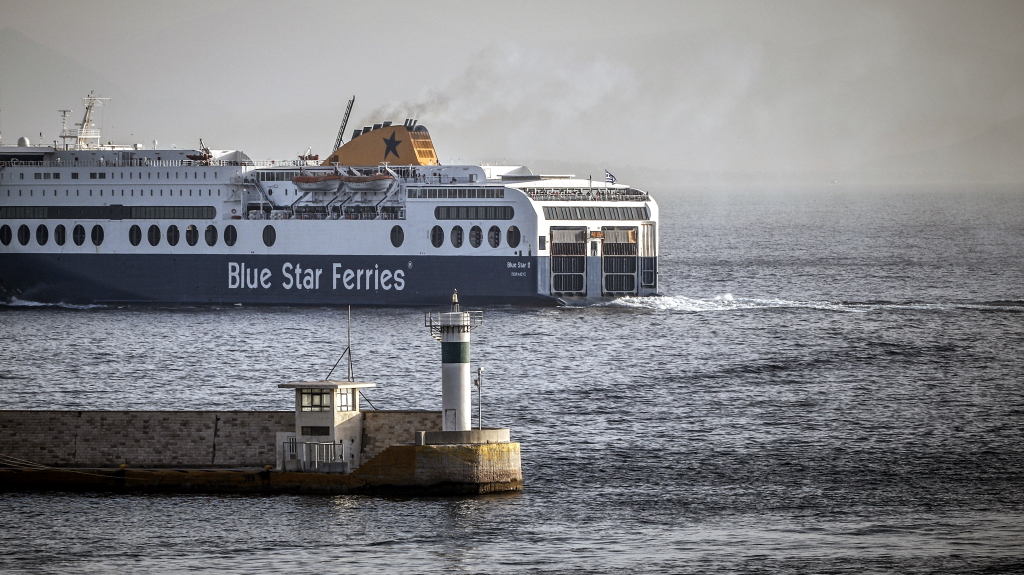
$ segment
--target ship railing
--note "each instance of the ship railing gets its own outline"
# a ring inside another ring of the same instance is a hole
[[[533,200],[538,201],[630,201],[637,202],[650,200],[650,195],[646,192],[632,188],[622,189],[580,188],[554,189],[540,189],[520,188],[524,193]]]
[[[343,442],[337,444],[326,442],[298,442],[294,436],[282,443],[282,451],[286,469],[294,466],[288,462],[297,462],[302,471],[323,472],[339,472],[348,473],[346,447]]]
[[[129,160],[103,160],[105,159],[64,161],[56,160],[30,161],[10,160],[0,162],[0,167],[12,166],[25,167],[189,167],[222,166],[269,167],[319,166],[319,162],[296,160],[263,160],[233,161],[211,160],[207,161],[199,160],[158,160],[150,158],[137,158]],[[139,151],[126,150],[130,153],[143,153]]]
[[[259,210],[251,210],[247,215],[247,219],[254,220],[369,220],[406,220],[406,214],[404,209],[396,213],[387,212],[374,214],[372,213],[347,213],[343,214],[337,213],[297,213],[289,214],[282,211],[274,211],[268,216],[263,212]]]

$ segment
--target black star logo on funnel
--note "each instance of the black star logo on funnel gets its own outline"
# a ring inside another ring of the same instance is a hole
[[[383,139],[386,146],[386,149],[384,159],[387,159],[388,155],[393,153],[396,157],[400,159],[400,157],[397,151],[397,147],[402,141],[395,138],[397,132],[393,132],[389,138]]]

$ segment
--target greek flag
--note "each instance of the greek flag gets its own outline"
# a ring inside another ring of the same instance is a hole
[[[605,170],[605,179],[606,183],[614,184],[616,183],[616,179],[614,175],[609,172],[610,171]]]

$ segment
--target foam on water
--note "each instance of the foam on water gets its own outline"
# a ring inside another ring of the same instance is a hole
[[[18,307],[34,308],[39,307],[47,307],[82,310],[91,309],[106,308],[107,306],[96,304],[91,304],[83,305],[62,303],[45,303],[28,300],[23,300],[13,297],[8,302],[0,301],[0,306],[17,308]]]
[[[737,297],[729,293],[717,295],[710,299],[702,299],[679,295],[671,296],[629,297],[619,299],[605,305],[629,308],[663,311],[694,312],[715,312],[757,309],[807,309],[827,311],[861,313],[886,310],[950,310],[959,309],[1011,311],[1024,312],[1024,305],[1018,302],[937,303],[925,302],[853,302],[818,300],[801,301],[772,298],[759,298]]]

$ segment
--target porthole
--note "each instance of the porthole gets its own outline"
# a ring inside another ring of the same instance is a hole
[[[79,224],[73,228],[73,240],[76,246],[80,246],[84,244],[85,239],[86,235],[85,230],[83,226]]]
[[[159,244],[161,237],[161,232],[159,226],[154,224],[149,227],[148,232],[148,240],[151,246],[155,246]]]
[[[138,246],[141,241],[141,228],[137,225],[132,225],[129,231],[129,239],[130,243],[134,246]]]
[[[497,226],[490,226],[488,234],[488,241],[489,245],[493,248],[497,248],[500,246],[501,232],[500,228]]]
[[[266,225],[263,231],[263,240],[266,246],[270,247],[274,245],[276,241],[276,232],[275,228],[271,225]]]
[[[31,233],[28,226],[22,223],[18,230],[18,240],[21,245],[27,245],[31,237]]]
[[[403,244],[404,240],[404,232],[401,226],[395,225],[392,229],[390,235],[391,242],[395,248],[399,247]]]
[[[6,246],[9,245],[12,239],[12,232],[10,226],[5,224],[0,229],[0,243]]]
[[[94,225],[91,231],[91,238],[92,242],[95,246],[99,246],[102,244],[104,237],[104,233],[103,228],[99,225]]]
[[[66,229],[64,225],[57,225],[54,230],[54,239],[55,243],[59,246],[63,246],[66,241]]]
[[[460,226],[454,226],[451,231],[451,242],[454,247],[459,248],[463,245],[463,228]]]
[[[172,246],[176,246],[179,241],[180,237],[180,231],[176,225],[169,225],[166,233],[167,239],[167,243]]]
[[[37,226],[36,233],[36,237],[37,243],[41,246],[46,244],[49,238],[49,234],[48,230],[46,226],[42,224]]]
[[[198,241],[198,228],[194,225],[190,225],[186,227],[186,241],[189,246],[195,246]]]
[[[507,232],[507,244],[512,248],[516,248],[520,244],[521,238],[521,234],[516,226],[510,226]]]
[[[228,225],[224,231],[224,241],[226,245],[231,246],[235,245],[237,238],[237,231],[234,225]]]
[[[473,248],[477,248],[481,246],[482,240],[482,229],[478,226],[473,226],[469,233],[469,240],[470,244]]]
[[[217,228],[213,225],[207,225],[205,232],[205,238],[207,245],[213,247],[217,242],[218,236],[218,232]]]
[[[444,241],[444,231],[439,225],[435,225],[431,231],[430,237],[432,245],[436,248],[440,248]]]

